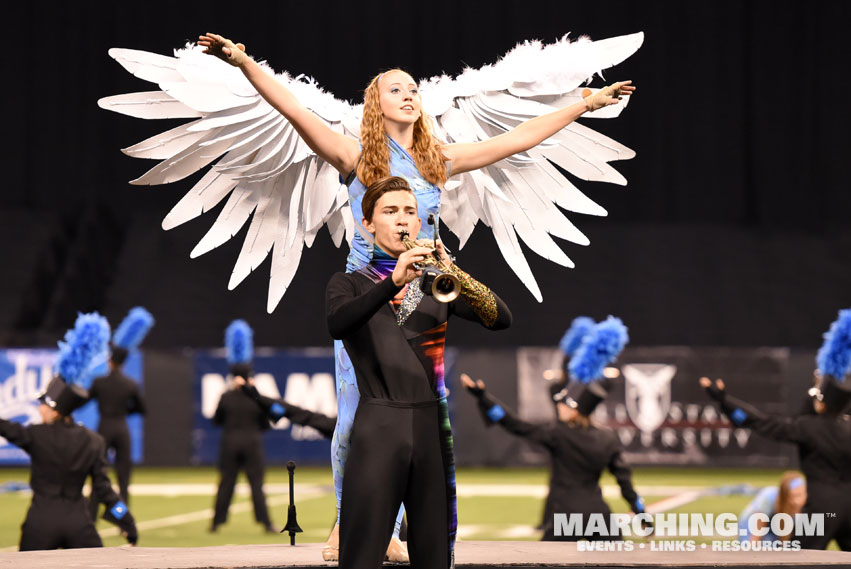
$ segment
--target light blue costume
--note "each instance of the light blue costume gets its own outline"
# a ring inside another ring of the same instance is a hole
[[[334,344],[336,371],[336,379],[338,406],[337,424],[332,440],[332,466],[337,504],[337,522],[339,523],[344,466],[349,448],[350,432],[360,397],[355,375],[351,362],[341,340],[335,340]],[[415,194],[418,206],[418,215],[422,222],[419,238],[431,238],[432,235],[427,220],[429,214],[434,214],[437,221],[440,199],[440,188],[422,177],[413,158],[393,138],[387,137],[390,154],[390,175],[404,177]],[[367,233],[361,224],[363,216],[361,202],[366,190],[365,186],[355,177],[348,185],[350,205],[356,226],[355,233],[347,261],[346,272],[351,273],[364,267],[370,262],[372,255],[372,248],[361,233]],[[404,509],[403,505],[397,517],[394,536],[398,536]]]
[[[771,519],[776,513],[776,505],[779,488],[776,486],[762,488],[745,508],[739,517],[740,542],[749,541],[752,536],[748,527],[748,519],[753,515],[759,513],[765,514]],[[804,477],[796,477],[789,482],[788,486],[790,490],[798,488],[806,484]],[[770,530],[759,539],[762,541],[775,541],[781,539]]]

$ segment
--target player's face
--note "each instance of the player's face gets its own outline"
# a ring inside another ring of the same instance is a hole
[[[45,404],[39,404],[39,412],[42,419],[42,423],[46,424],[50,424],[56,421],[59,417],[58,412],[49,406]]]
[[[557,412],[558,420],[562,422],[567,422],[575,419],[578,415],[578,411],[574,408],[570,406],[563,402],[559,402],[557,405]]]
[[[373,212],[371,221],[363,219],[364,227],[374,235],[376,244],[393,257],[398,257],[406,250],[401,238],[400,231],[406,231],[412,240],[416,238],[422,223],[417,214],[417,204],[414,195],[408,191],[391,191],[382,195],[376,203]]]
[[[800,512],[805,504],[807,496],[806,487],[804,484],[788,491],[788,501],[790,509],[792,509],[792,514]]]
[[[380,109],[385,120],[410,124],[414,123],[421,116],[421,100],[417,84],[409,74],[399,71],[391,71],[383,75],[378,82]]]

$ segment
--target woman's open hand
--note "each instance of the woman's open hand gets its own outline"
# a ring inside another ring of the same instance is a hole
[[[207,32],[205,35],[199,36],[198,45],[204,47],[204,53],[215,56],[231,65],[239,67],[249,58],[245,53],[245,45],[241,43],[235,43],[230,40],[219,35]]]
[[[635,91],[636,87],[632,85],[632,81],[624,81],[615,83],[601,89],[597,92],[583,97],[585,101],[588,111],[594,111],[607,106],[615,104],[624,96],[632,95]]]

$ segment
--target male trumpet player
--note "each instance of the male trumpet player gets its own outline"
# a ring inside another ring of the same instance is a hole
[[[412,566],[440,569],[450,568],[456,526],[454,464],[443,373],[443,355],[447,319],[452,315],[478,322],[492,331],[509,327],[512,315],[503,302],[487,288],[453,265],[438,241],[434,250],[420,246],[407,249],[400,232],[416,235],[420,225],[415,197],[404,178],[386,177],[369,186],[362,200],[363,225],[374,237],[374,250],[371,264],[351,274],[336,273],[331,279],[326,290],[327,324],[333,338],[342,339],[354,369],[361,397],[354,423],[343,483],[340,532],[340,567],[380,567],[400,503],[405,503],[409,525],[408,546]],[[421,267],[435,253],[461,283],[461,297],[445,304],[420,293],[414,282],[422,274]]]

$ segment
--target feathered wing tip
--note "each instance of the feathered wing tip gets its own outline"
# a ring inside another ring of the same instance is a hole
[[[570,326],[563,336],[559,344],[560,351],[569,356],[573,357],[576,351],[580,346],[585,336],[591,331],[595,324],[592,318],[584,316],[575,317]]]
[[[95,312],[84,314],[78,314],[74,328],[67,331],[64,337],[64,341],[59,342],[59,356],[54,366],[54,372],[61,376],[68,384],[76,383],[82,380],[92,365],[98,357],[107,353],[110,336],[110,327],[106,318]]]
[[[569,364],[569,370],[572,377],[583,383],[588,383],[602,377],[604,368],[612,363],[618,356],[629,341],[627,329],[619,318],[609,316],[606,320],[594,325],[593,329],[587,334]]]
[[[851,309],[844,309],[839,311],[839,318],[832,323],[829,330],[824,335],[824,342],[818,352],[816,360],[817,366],[821,374],[831,376],[839,381],[843,381],[845,377],[851,370]]]
[[[253,330],[243,319],[236,319],[227,328],[225,332],[225,344],[227,352],[227,360],[229,364],[250,363],[253,358]]]
[[[139,346],[155,323],[154,317],[144,307],[135,307],[130,310],[128,314],[116,329],[113,335],[112,340],[113,345],[129,350],[135,349]]]

